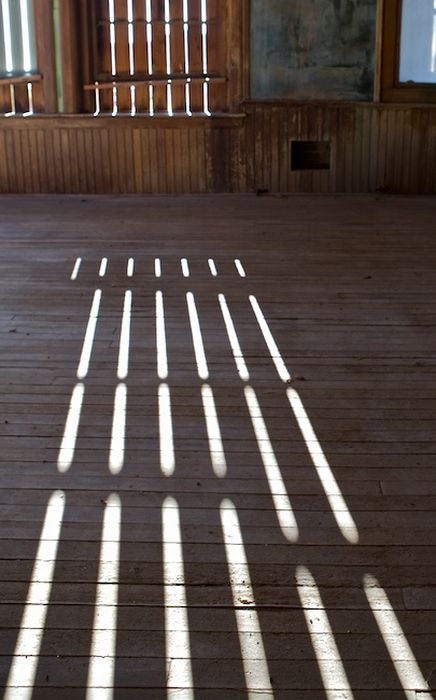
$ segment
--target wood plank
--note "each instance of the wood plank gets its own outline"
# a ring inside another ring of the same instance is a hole
[[[180,675],[181,697],[192,687],[205,700],[248,696],[243,654],[254,633],[252,613],[256,613],[275,698],[322,698],[327,684],[338,698],[332,667],[323,682],[318,670],[316,642],[325,644],[328,631],[319,629],[322,609],[314,604],[312,630],[302,609],[301,592],[319,593],[354,696],[374,700],[398,700],[404,695],[397,669],[417,670],[407,646],[390,656],[364,589],[371,574],[389,600],[380,609],[397,621],[428,684],[427,698],[434,692],[436,499],[434,410],[436,405],[434,341],[434,199],[405,197],[298,197],[208,196],[82,197],[3,197],[0,227],[0,360],[2,364],[0,440],[0,592],[3,632],[0,643],[0,673],[7,680],[31,579],[42,584],[53,564],[53,580],[46,618],[36,622],[32,634],[38,660],[33,697],[83,697],[87,685],[104,514],[114,510],[113,493],[119,497],[122,524],[118,575],[109,574],[119,584],[116,616],[106,623],[106,636],[116,632],[115,694],[124,698],[167,697],[164,571],[172,570],[172,592],[185,591],[186,602],[174,604],[182,616],[187,605],[190,648],[180,643],[173,662],[181,670],[189,653],[192,663],[192,683]],[[220,144],[228,152],[237,129],[212,135],[203,129],[98,127],[89,126],[87,140],[63,125],[53,141],[53,160],[67,148],[73,155],[69,172],[56,165],[74,188],[181,188],[186,176],[189,189],[215,176],[210,167]],[[58,472],[57,461],[95,288],[103,291],[73,459],[68,472]],[[119,474],[108,470],[115,388],[120,381],[127,383],[127,405],[123,468]],[[247,408],[245,383],[239,378],[217,296],[224,293],[265,424]],[[164,381],[170,389],[175,472],[166,477],[161,466],[158,390]],[[57,554],[46,557],[43,573],[34,564],[38,549],[52,542],[53,530],[40,540],[49,500],[58,489],[66,494]],[[179,504],[181,547],[164,570],[162,504]],[[211,387],[228,471],[224,477],[213,472],[220,446],[216,433],[211,447],[201,392],[205,382]],[[309,138],[323,138],[330,128],[322,108],[289,111],[289,122]],[[155,291],[163,292],[169,374],[165,379],[156,375]],[[248,298],[255,294],[292,380],[281,382]],[[210,376],[199,378],[185,296],[194,293]],[[117,366],[125,289],[132,290],[128,377],[119,380]],[[220,512],[226,498],[237,508],[243,547],[235,527],[226,546]],[[266,116],[261,108],[255,122],[265,135],[271,122],[276,139],[286,138],[278,105]],[[271,142],[271,167],[260,174],[282,187],[281,147]],[[299,529],[297,542],[278,523],[289,506],[274,499],[287,494]],[[355,135],[369,126],[359,111],[351,157],[364,178],[365,168]],[[40,179],[47,155],[43,129],[34,129]],[[348,512],[355,522],[359,542],[348,539],[338,515]],[[236,605],[231,590],[246,559],[252,586],[241,582]],[[216,186],[237,177],[230,160],[224,159]],[[286,391],[296,391],[305,409],[293,413]],[[293,183],[323,187],[321,178],[308,174]],[[83,259],[76,280],[69,279],[78,256]],[[190,277],[182,277],[180,258],[188,259]],[[110,261],[104,278],[98,275],[102,256]],[[127,278],[126,263],[135,257],[135,274]],[[155,278],[154,257],[161,259],[162,277]],[[242,261],[247,277],[239,277],[234,260]],[[317,436],[303,438],[308,419]],[[178,161],[192,148],[190,167]],[[218,275],[211,275],[208,258],[214,258]],[[402,117],[386,121],[401,131]],[[24,147],[30,146],[28,132],[20,130]],[[336,482],[325,482],[327,463]],[[261,456],[274,470],[268,478]],[[344,500],[334,509],[338,488]],[[90,158],[82,176],[79,163]],[[116,158],[107,153],[114,142]]]

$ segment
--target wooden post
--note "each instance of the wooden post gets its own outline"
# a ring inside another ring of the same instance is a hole
[[[53,5],[52,0],[34,0],[35,31],[38,57],[38,67],[39,71],[42,76],[42,82],[40,94],[35,89],[35,108],[39,111],[43,110],[47,113],[57,113],[57,98],[55,64],[55,48],[53,18]]]
[[[81,64],[81,47],[79,43],[79,5],[76,0],[61,0],[60,5],[61,52],[61,59],[63,90],[64,108],[65,113],[79,113],[81,105],[81,72],[80,68]]]

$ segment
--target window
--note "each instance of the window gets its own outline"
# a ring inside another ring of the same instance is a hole
[[[228,110],[226,58],[226,0],[95,0],[93,11],[93,22],[95,33],[93,39],[93,80],[83,87],[94,96],[94,114],[146,114],[152,116],[157,114],[190,116],[194,114],[209,115]]]
[[[436,0],[385,0],[383,16],[382,59],[381,84],[381,99],[387,101],[436,102]]]
[[[34,32],[33,4],[32,0],[1,0],[0,11],[0,72],[2,88],[2,101],[8,114],[15,114],[19,111],[25,113],[33,113],[33,83],[40,80],[37,74],[37,65],[36,48]]]
[[[30,115],[46,106],[50,111],[55,108],[54,95],[54,70],[52,66],[53,57],[50,53],[53,45],[50,29],[51,13],[49,0],[0,0],[0,112],[10,117],[19,114]],[[38,29],[40,38],[38,43]]]
[[[106,0],[0,0],[0,113],[9,115],[45,112],[87,113],[93,115],[202,116],[237,111],[243,96],[243,62],[247,54],[243,32],[247,27],[248,0]]]

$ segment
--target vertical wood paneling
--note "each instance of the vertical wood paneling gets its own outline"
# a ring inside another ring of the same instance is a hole
[[[249,114],[247,129],[252,141],[254,188],[276,192],[283,191],[283,177],[277,178],[277,153],[279,153],[280,169],[286,165],[286,152],[292,140],[329,140],[331,144],[331,171],[292,171],[291,163],[287,163],[287,192],[350,192],[435,193],[434,161],[436,146],[435,137],[436,109],[430,105],[421,107],[366,104],[335,104],[281,103],[251,103],[246,106]],[[281,124],[277,128],[277,118]]]
[[[13,145],[13,157],[9,160],[9,164],[8,166],[10,170],[15,169],[17,180],[17,193],[25,193],[26,191],[24,172],[24,161],[21,148],[21,133],[10,128],[8,131],[12,137]]]
[[[3,183],[4,181],[5,192],[10,192],[9,177],[9,171],[7,155],[6,142],[6,130],[0,132],[0,178]]]
[[[359,104],[248,103],[246,117],[232,122],[150,120],[146,118],[102,120],[81,117],[64,119],[33,118],[29,119],[7,118],[0,125],[0,193],[125,193],[242,192],[261,190],[272,192],[349,192],[436,193],[436,107],[423,107]],[[292,140],[331,141],[331,166],[329,171],[292,171],[290,149]]]

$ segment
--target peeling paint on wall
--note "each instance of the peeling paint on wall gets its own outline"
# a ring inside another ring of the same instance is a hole
[[[376,11],[377,0],[251,0],[251,33],[252,45],[251,68],[252,97],[256,99],[292,98],[307,99],[372,100],[374,69]]]

